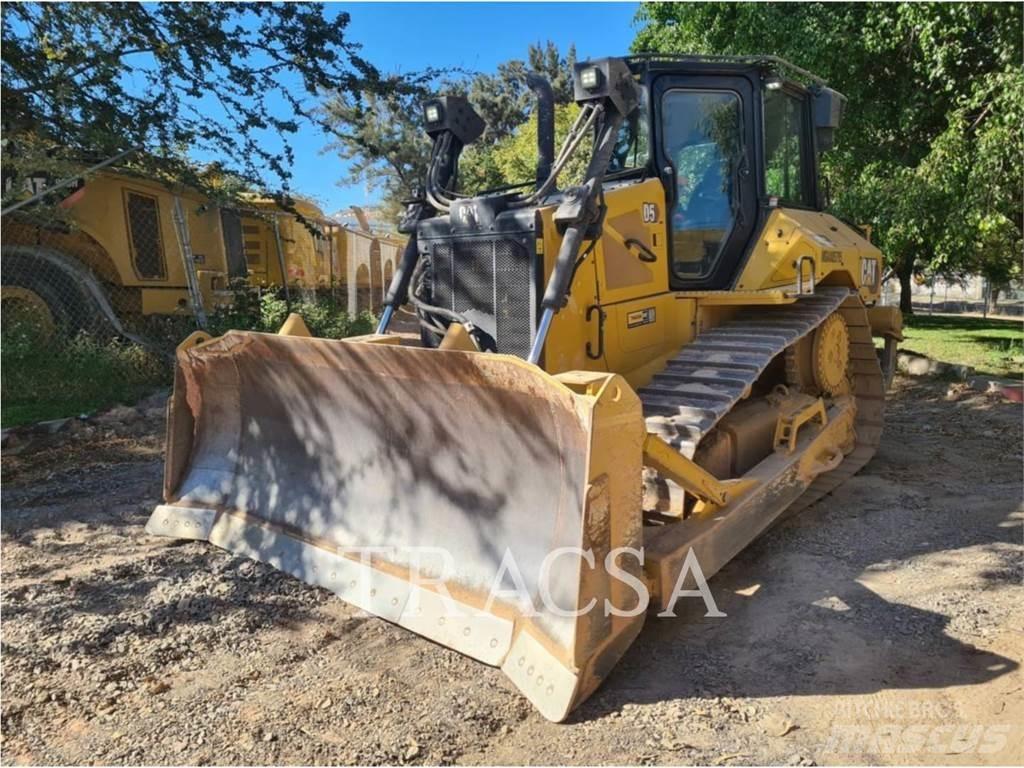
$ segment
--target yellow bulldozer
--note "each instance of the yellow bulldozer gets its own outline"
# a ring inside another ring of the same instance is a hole
[[[602,682],[652,614],[672,613],[680,596],[711,595],[705,581],[772,523],[820,499],[872,458],[882,433],[885,390],[901,328],[896,310],[873,306],[879,295],[882,256],[858,228],[827,213],[818,159],[832,144],[846,99],[814,76],[776,58],[637,56],[576,64],[573,85],[580,116],[556,154],[551,87],[531,74],[539,126],[536,179],[517,188],[482,192],[459,189],[460,150],[480,136],[485,125],[465,99],[443,95],[422,105],[433,150],[422,199],[410,204],[401,229],[410,235],[375,334],[341,341],[311,338],[298,321],[276,334],[232,332],[216,339],[196,334],[180,347],[168,421],[164,500],[147,523],[149,533],[207,541],[333,592],[351,604],[501,670],[545,717],[560,722]],[[392,313],[407,302],[415,308],[420,327],[418,344],[389,331]],[[590,154],[582,184],[559,185],[559,175],[576,151]]]

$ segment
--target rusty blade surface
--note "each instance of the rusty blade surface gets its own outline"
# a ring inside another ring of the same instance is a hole
[[[306,581],[331,589],[348,601],[491,664],[500,665],[547,717],[560,720],[577,701],[580,661],[575,644],[578,618],[564,614],[577,608],[581,590],[581,560],[570,556],[544,559],[557,548],[580,547],[584,539],[592,399],[577,395],[536,367],[512,357],[234,332],[180,354],[170,435],[178,435],[165,505],[152,517],[149,530],[160,533],[201,513],[205,537],[219,546],[265,561]],[[468,616],[453,619],[433,589],[415,585],[437,577]],[[489,592],[499,594],[483,611]]]

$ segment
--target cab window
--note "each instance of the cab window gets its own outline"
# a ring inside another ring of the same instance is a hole
[[[125,211],[128,225],[129,245],[135,270],[141,279],[166,279],[166,265],[161,233],[159,206],[157,198],[152,196],[124,189]]]
[[[672,167],[675,179],[675,202],[671,218],[673,271],[677,277],[690,280],[704,278],[712,272],[735,221],[738,193],[735,182],[742,160],[740,96],[730,91],[697,91],[676,89],[665,92],[661,103],[663,150]]]
[[[620,129],[607,172],[611,174],[643,168],[647,165],[649,157],[649,132],[647,98],[647,89],[640,87],[640,106],[633,110]]]
[[[808,206],[812,205],[811,192],[808,182],[809,177],[810,149],[808,145],[805,115],[806,103],[804,99],[780,89],[766,90],[764,100],[765,148],[765,184],[767,196],[777,198],[779,202]]]

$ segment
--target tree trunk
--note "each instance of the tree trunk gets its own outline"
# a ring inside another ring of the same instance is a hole
[[[991,283],[989,283],[987,302],[987,310],[988,314],[996,314],[998,311],[998,300],[1000,292],[1000,287]]]
[[[913,315],[912,298],[912,268],[902,268],[897,270],[900,286],[900,306],[901,312],[905,315]]]

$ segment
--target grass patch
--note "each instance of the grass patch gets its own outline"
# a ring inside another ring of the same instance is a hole
[[[7,427],[79,415],[119,404],[131,404],[158,388],[172,382],[171,360],[120,339],[100,339],[84,334],[68,339],[45,330],[37,317],[5,301],[0,342],[0,426]],[[230,329],[278,332],[289,311],[285,301],[272,292],[239,291],[234,306],[210,316],[209,331],[216,336]],[[292,309],[303,317],[314,336],[337,339],[372,332],[377,321],[367,311],[351,318],[332,295],[313,295],[293,301]],[[192,319],[185,317],[149,316],[135,329],[167,354],[196,327]]]
[[[78,415],[121,403],[130,404],[171,381],[171,371],[166,362],[137,346],[116,340],[103,341],[84,335],[62,342],[29,344],[5,330],[0,346],[0,425],[5,428],[23,424]]]
[[[969,365],[982,375],[1005,376],[1021,376],[1024,372],[1024,324],[1021,320],[942,315],[912,315],[905,318],[904,341],[899,346],[944,362]]]

